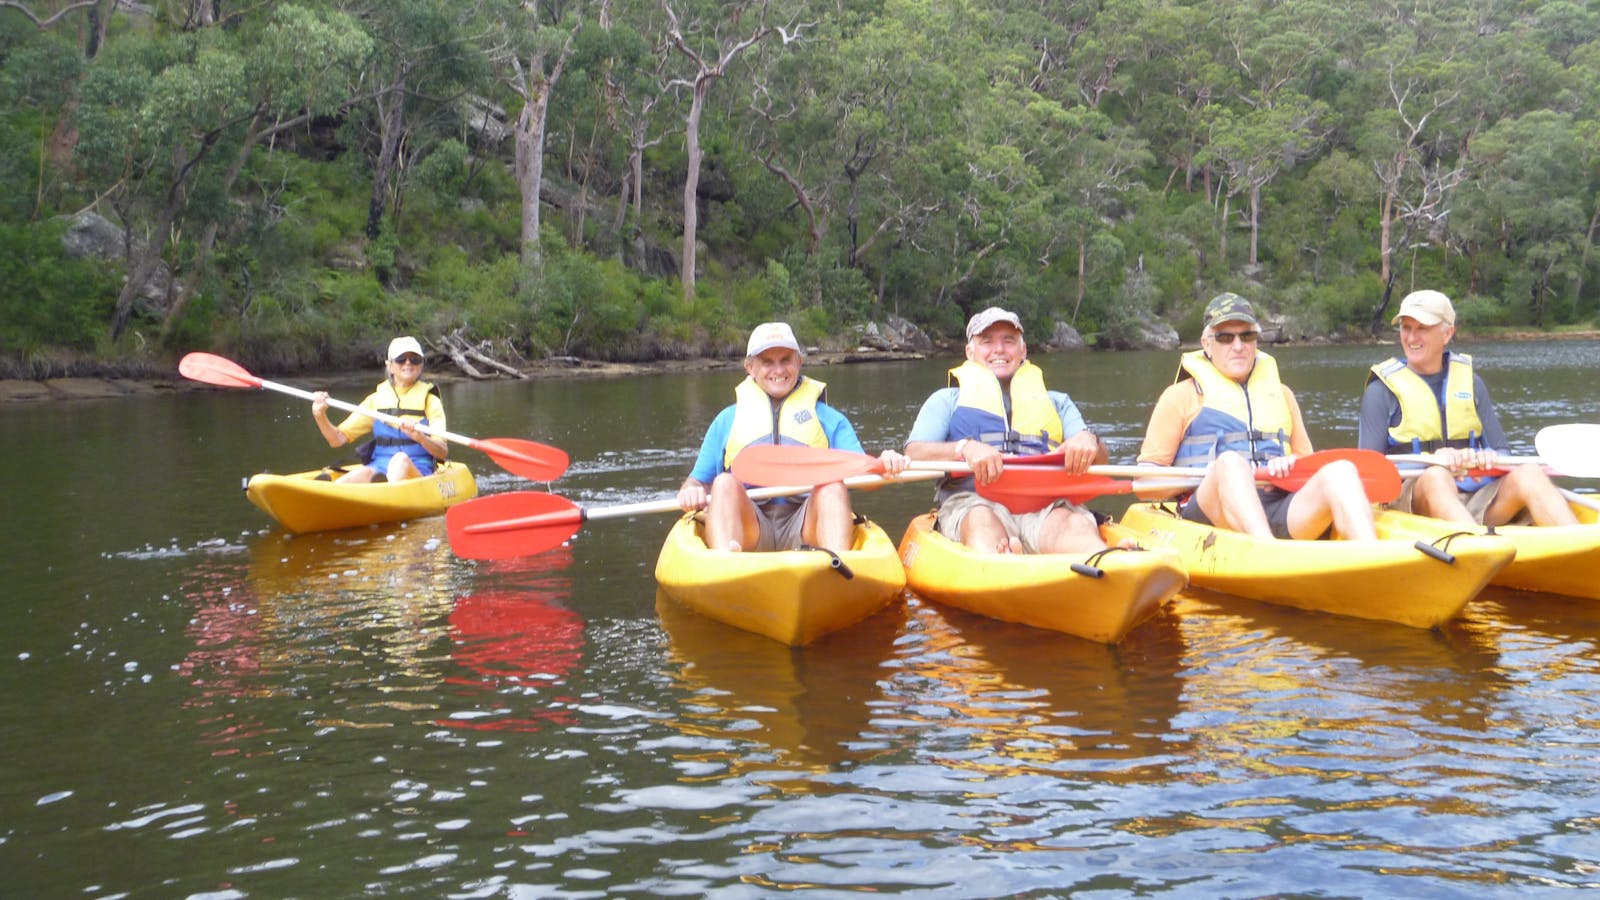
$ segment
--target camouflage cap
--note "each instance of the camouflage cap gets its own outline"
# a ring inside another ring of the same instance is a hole
[[[1206,306],[1203,321],[1203,327],[1210,328],[1223,322],[1238,321],[1254,325],[1259,325],[1250,303],[1239,295],[1229,292],[1225,292],[1214,297]]]

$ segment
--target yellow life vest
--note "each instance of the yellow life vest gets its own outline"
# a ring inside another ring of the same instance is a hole
[[[1464,447],[1477,438],[1481,443],[1484,429],[1476,410],[1471,356],[1450,351],[1446,356],[1447,371],[1442,399],[1433,392],[1424,378],[1409,368],[1403,360],[1392,358],[1372,367],[1368,382],[1377,377],[1399,400],[1401,419],[1387,431],[1391,447],[1415,451],[1432,451],[1444,446]]]
[[[1279,376],[1275,360],[1267,353],[1258,351],[1249,378],[1242,384],[1222,373],[1202,351],[1196,350],[1182,355],[1176,382],[1191,377],[1199,388],[1203,409],[1187,429],[1173,464],[1180,466],[1203,466],[1220,453],[1233,449],[1257,463],[1287,453],[1292,436],[1293,418]]]
[[[1035,454],[1052,452],[1063,440],[1063,428],[1058,409],[1047,393],[1041,369],[1025,361],[1010,379],[1009,392],[1011,403],[1009,418],[1006,413],[1005,398],[999,381],[989,369],[970,360],[948,371],[949,381],[958,386],[957,408],[951,420],[949,439],[956,440],[967,438],[982,441],[1007,454]]]
[[[775,413],[771,397],[748,376],[735,389],[736,409],[723,459],[724,469],[731,469],[733,460],[745,446],[764,444],[794,444],[825,448],[829,446],[827,436],[818,418],[817,403],[825,401],[826,384],[802,375],[796,386],[783,400]]]

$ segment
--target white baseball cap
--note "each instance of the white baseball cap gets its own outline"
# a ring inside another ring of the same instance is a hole
[[[416,338],[409,336],[402,336],[392,340],[388,347],[386,361],[393,361],[403,354],[409,352],[425,358],[425,353]]]
[[[1410,317],[1425,326],[1433,326],[1442,322],[1454,326],[1455,314],[1451,300],[1443,293],[1433,290],[1419,290],[1409,294],[1403,299],[1398,312],[1391,320],[1391,324],[1399,324],[1401,317]]]
[[[758,325],[752,332],[747,345],[747,357],[754,357],[769,349],[780,347],[790,349],[803,354],[790,325],[780,322],[769,322]]]

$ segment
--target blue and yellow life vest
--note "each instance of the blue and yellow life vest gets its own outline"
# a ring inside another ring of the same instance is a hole
[[[829,447],[827,436],[818,418],[817,404],[826,401],[826,384],[802,375],[796,386],[784,399],[775,412],[770,396],[748,376],[735,389],[736,404],[735,413],[723,459],[724,469],[731,469],[733,460],[745,446],[768,444],[804,445],[821,448]]]
[[[1476,410],[1472,363],[1470,355],[1448,352],[1445,358],[1447,370],[1442,397],[1435,394],[1426,381],[1401,360],[1393,358],[1372,367],[1367,381],[1377,378],[1396,396],[1400,407],[1400,421],[1388,429],[1389,449],[1416,453],[1431,452],[1442,447],[1482,446],[1483,427]]]
[[[420,473],[429,475],[435,470],[436,460],[425,448],[407,436],[398,428],[381,420],[374,419],[372,425],[371,457],[366,462],[381,470],[386,468],[388,460],[396,453],[403,453],[410,457]],[[427,411],[428,395],[439,396],[439,391],[433,384],[422,381],[415,382],[402,396],[398,394],[391,380],[384,380],[374,391],[374,407],[377,412],[410,420],[423,425],[428,425]]]
[[[974,439],[990,445],[1007,455],[1026,455],[1050,453],[1063,441],[1063,427],[1058,410],[1045,389],[1042,371],[1032,363],[1024,362],[1011,378],[1008,391],[1011,402],[1009,418],[1006,411],[1005,395],[997,378],[989,369],[970,360],[949,371],[949,381],[958,387],[957,405],[950,422],[949,440]]]
[[[1183,354],[1176,382],[1191,377],[1198,387],[1203,405],[1201,412],[1187,428],[1173,464],[1178,466],[1203,467],[1223,451],[1236,451],[1257,464],[1286,453],[1292,437],[1293,419],[1279,376],[1275,360],[1268,354],[1258,351],[1249,378],[1242,384],[1222,373],[1201,350]]]

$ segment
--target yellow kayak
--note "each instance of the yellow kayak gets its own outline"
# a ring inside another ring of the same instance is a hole
[[[1492,578],[1492,584],[1516,589],[1545,592],[1589,599],[1600,599],[1600,529],[1596,509],[1576,503],[1570,505],[1581,524],[1574,526],[1539,527],[1535,526],[1499,526],[1492,532],[1508,540],[1515,546],[1515,559]],[[1467,526],[1390,510],[1380,510],[1375,518],[1381,536],[1442,543],[1451,535],[1467,532],[1483,534],[1488,530],[1482,526]]]
[[[1403,540],[1350,541],[1338,540],[1308,541],[1265,539],[1180,519],[1174,506],[1151,503],[1133,503],[1121,520],[1145,545],[1174,549],[1183,559],[1192,585],[1269,603],[1430,628],[1454,618],[1513,557],[1515,550],[1508,540],[1492,536],[1466,535],[1441,546]]]
[[[341,473],[337,468],[282,475],[266,473],[254,475],[245,484],[246,497],[288,531],[299,533],[323,531],[399,521],[441,514],[451,505],[477,496],[476,480],[464,464],[446,461],[432,475],[393,483],[339,484],[331,480]]]
[[[923,598],[985,616],[1065,633],[1103,643],[1117,643],[1136,626],[1153,615],[1187,583],[1181,560],[1172,552],[1115,549],[1095,554],[981,554],[932,530],[935,518],[932,512],[912,520],[902,540],[899,551],[910,589]],[[1106,542],[1116,545],[1126,533],[1116,525],[1102,528]]]
[[[794,646],[804,645],[821,636],[865,619],[901,596],[906,579],[893,544],[881,528],[869,522],[856,525],[854,548],[836,556],[824,551],[733,552],[706,548],[699,516],[683,516],[671,529],[660,552],[655,571],[656,579],[666,595],[707,617]]]

